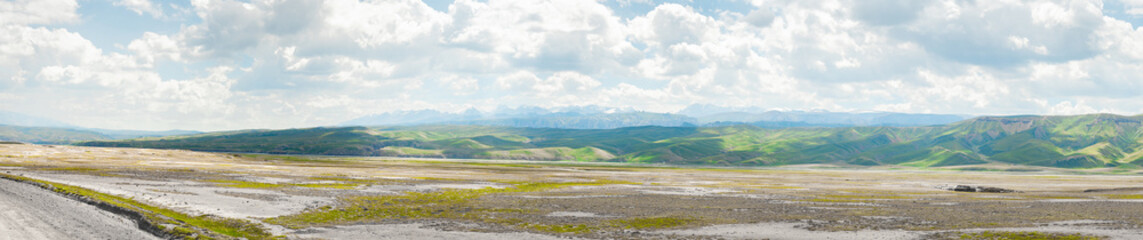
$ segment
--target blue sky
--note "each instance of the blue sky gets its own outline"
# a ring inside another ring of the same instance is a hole
[[[693,103],[773,109],[973,114],[1077,114],[1103,112],[1133,115],[1143,112],[1143,1],[901,1],[897,0],[809,1],[751,0],[704,1],[590,0],[374,0],[202,0],[180,1],[126,0],[0,0],[0,109],[55,119],[86,127],[130,129],[186,129],[209,130],[326,126],[364,115],[396,111],[424,109],[451,111],[532,105],[551,107],[593,105],[673,113]]]

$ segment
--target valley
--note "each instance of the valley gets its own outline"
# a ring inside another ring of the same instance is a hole
[[[651,239],[901,240],[1143,240],[1143,58],[1143,0],[1017,1],[947,1],[413,0],[0,0],[0,240],[111,239],[264,240],[378,239],[414,240]]]
[[[425,238],[508,239],[602,238],[615,239],[826,239],[953,239],[994,236],[1023,236],[1128,239],[1143,233],[1140,221],[1143,177],[1136,172],[1118,172],[1112,176],[1098,169],[1081,170],[1038,167],[1036,172],[984,172],[883,166],[860,169],[839,169],[820,164],[754,168],[706,168],[579,162],[402,159],[379,157],[347,157],[210,153],[176,150],[9,144],[0,144],[0,165],[4,178],[51,184],[56,190],[86,195],[141,212],[162,231],[177,237],[327,239],[356,238],[382,239]],[[951,186],[960,184],[998,187],[1020,191],[1015,193],[973,193],[948,191]]]
[[[895,166],[904,167],[967,167],[1000,170],[1032,166],[1077,169],[1105,169],[1122,172],[1138,170],[1143,163],[1143,116],[1123,116],[1107,114],[1070,116],[1028,116],[980,117],[944,125],[916,127],[800,127],[774,129],[745,125],[710,127],[671,127],[651,126],[604,129],[523,128],[459,125],[387,127],[331,127],[276,130],[249,130],[139,139],[92,141],[77,143],[86,146],[130,147],[205,151],[360,156],[382,156],[599,162],[618,162],[708,166],[776,166],[806,164],[828,164],[843,167]]]

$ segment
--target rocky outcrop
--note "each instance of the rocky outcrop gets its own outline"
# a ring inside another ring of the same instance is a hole
[[[995,187],[982,186],[962,185],[956,185],[945,189],[952,191],[961,192],[972,192],[995,193],[1009,193],[1020,192],[1015,190]]]

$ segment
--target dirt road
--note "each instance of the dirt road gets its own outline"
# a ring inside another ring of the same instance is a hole
[[[159,239],[154,236],[137,228],[133,221],[98,208],[57,194],[35,186],[4,179],[0,179],[0,239],[22,239],[26,240],[37,239]]]

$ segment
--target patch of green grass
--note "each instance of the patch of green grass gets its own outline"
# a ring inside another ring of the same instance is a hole
[[[891,200],[912,199],[915,197],[907,196],[885,195],[854,195],[832,194],[824,194],[820,195],[814,195],[815,198],[810,199],[807,201],[814,202],[823,202],[827,203],[836,202],[870,202],[880,200]]]
[[[40,170],[53,171],[75,172],[86,173],[91,173],[104,171],[104,169],[91,168],[85,167],[54,167],[50,168],[45,168]]]
[[[813,202],[834,203],[851,203],[866,202],[870,202],[873,200],[869,199],[830,199],[816,198],[814,199],[810,199],[807,201]]]
[[[314,188],[345,189],[353,189],[360,185],[356,183],[269,183],[235,180],[212,179],[205,181],[214,183],[219,186],[223,187],[238,188],[265,189],[272,189],[293,187]]]
[[[417,160],[398,160],[399,162],[412,163],[424,164],[445,165],[463,165],[472,166],[495,167],[524,168],[539,168],[547,164],[539,163],[527,163],[521,164],[505,163],[483,162],[469,162],[447,161],[418,160]]]
[[[994,231],[983,231],[985,232],[969,233],[962,233],[959,237],[959,239],[968,240],[1094,240],[1105,239],[1102,237],[1079,234],[1048,233],[1034,232],[1016,232]]]
[[[246,181],[234,180],[213,179],[205,181],[213,183],[222,187],[239,188],[264,189],[282,188],[285,185],[281,184],[266,183]]]
[[[457,164],[475,166],[486,166],[499,167],[520,168],[539,168],[543,167],[538,165],[532,164],[516,164],[496,163],[492,163],[470,162],[458,162],[454,163],[448,163],[451,164]]]
[[[386,147],[381,150],[391,151],[399,155],[406,155],[429,156],[436,156],[443,155],[443,150],[429,149],[422,149],[410,147]]]
[[[339,163],[344,161],[336,158],[303,156],[289,155],[256,154],[235,154],[232,156],[235,156],[253,160],[266,161],[284,161],[288,162],[311,163]]]
[[[373,222],[388,219],[455,219],[484,220],[490,213],[507,212],[519,212],[524,210],[473,207],[472,202],[484,195],[541,191],[571,186],[605,185],[612,184],[628,184],[628,182],[597,180],[589,182],[515,182],[513,186],[505,188],[454,189],[431,192],[407,192],[403,195],[389,196],[364,196],[344,197],[340,199],[338,206],[330,206],[309,210],[296,214],[267,219],[266,222],[297,229],[313,226],[321,226],[350,223]],[[571,231],[580,228],[546,226],[533,228]]]
[[[532,230],[541,232],[556,233],[561,233],[582,234],[589,233],[598,230],[598,227],[594,227],[583,224],[576,224],[554,225],[537,224],[523,223],[523,226]]]
[[[668,216],[666,217],[658,217],[638,218],[620,219],[609,221],[613,225],[621,228],[634,229],[657,229],[672,228],[686,225],[700,221],[699,219],[688,217]]]
[[[266,229],[260,225],[246,220],[225,218],[210,215],[192,216],[169,209],[145,204],[131,199],[98,192],[85,188],[24,177],[5,174],[0,174],[1,177],[19,181],[37,183],[46,188],[64,194],[80,196],[91,200],[108,204],[139,213],[160,230],[179,238],[190,239],[211,239],[219,237],[227,237],[251,239],[283,239],[279,236],[274,236]],[[169,225],[174,227],[160,227]]]
[[[341,189],[345,190],[356,189],[360,184],[344,183],[303,183],[301,184],[288,184],[293,186],[307,188],[315,188],[336,189]]]
[[[895,199],[912,199],[912,197],[906,196],[881,195],[852,195],[830,194],[825,194],[821,195],[816,195],[824,198],[845,199],[865,199],[874,200]]]
[[[350,183],[369,184],[374,184],[378,183],[391,182],[396,180],[386,179],[382,180],[382,179],[356,178],[343,175],[326,175],[324,176],[320,176],[308,177],[307,180],[320,181],[330,181]]]

